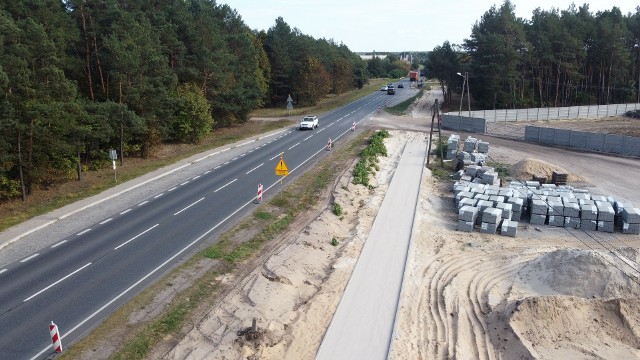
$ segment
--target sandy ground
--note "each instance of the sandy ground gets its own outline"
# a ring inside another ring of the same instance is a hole
[[[533,228],[521,222],[516,238],[455,231],[456,215],[450,183],[437,180],[426,170],[422,179],[420,196],[391,353],[393,359],[640,359],[640,323],[639,236],[590,232],[548,227]],[[390,156],[382,159],[371,190],[351,184],[350,171],[343,176],[333,191],[334,201],[342,206],[343,214],[337,217],[327,208],[299,234],[291,234],[295,239],[278,249],[259,267],[244,279],[220,278],[224,283],[238,281],[238,285],[203,318],[187,336],[163,358],[172,359],[313,359],[371,227],[405,142],[429,137],[424,131],[431,117],[429,105],[438,94],[431,91],[414,109],[410,117],[388,117],[386,128],[406,127],[416,131],[390,130],[392,136],[385,141]],[[246,331],[253,319],[257,320],[258,332]],[[370,120],[377,127],[385,123],[381,116]],[[505,153],[500,160],[521,161]],[[337,246],[330,245],[333,237],[339,241]]]

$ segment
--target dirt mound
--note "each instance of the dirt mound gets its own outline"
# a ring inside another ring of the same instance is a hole
[[[519,302],[510,320],[510,326],[535,359],[583,359],[587,358],[608,359],[640,359],[640,340],[638,332],[640,321],[636,310],[640,304],[640,299],[618,299],[608,300],[590,299],[562,296],[551,296],[547,297],[530,297]]]
[[[517,280],[530,289],[534,294],[543,295],[567,295],[585,298],[640,298],[640,285],[628,274],[636,272],[627,263],[638,263],[638,253],[633,248],[621,249],[617,257],[607,252],[589,250],[567,249],[552,251],[541,255],[532,260],[519,271]]]
[[[533,176],[544,177],[550,180],[554,171],[558,173],[563,173],[567,174],[567,182],[572,183],[583,182],[587,182],[587,179],[570,173],[561,167],[538,159],[526,158],[511,166],[510,175],[519,180],[531,180]]]

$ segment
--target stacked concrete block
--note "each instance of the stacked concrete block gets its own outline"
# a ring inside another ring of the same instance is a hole
[[[597,195],[591,195],[591,200],[596,201],[607,202],[607,198],[605,196]]]
[[[502,218],[505,219],[511,219],[512,217],[513,210],[512,209],[512,204],[507,203],[503,202],[498,202],[495,207],[498,209],[502,210]]]
[[[469,152],[463,151],[458,151],[457,155],[457,159],[467,162],[469,162],[471,161],[470,154]]]
[[[560,215],[549,215],[548,218],[548,224],[551,226],[564,227],[564,216]]]
[[[474,152],[470,154],[470,157],[471,161],[475,164],[482,164],[486,161],[487,157],[487,155],[482,153]]]
[[[456,159],[457,157],[457,149],[455,149],[447,148],[447,151],[445,155],[445,159],[450,160]]]
[[[547,215],[552,216],[563,216],[563,204],[559,198],[553,197],[549,197],[548,199],[547,197],[548,210]]]
[[[606,200],[596,200],[596,207],[598,210],[598,221],[597,230],[607,232],[614,232],[614,220],[615,212],[611,204]]]
[[[590,220],[597,221],[598,216],[598,212],[597,208],[595,204],[590,204],[586,203],[582,205],[581,204],[580,212],[580,216],[581,220]]]
[[[470,192],[460,192],[454,196],[454,199],[456,207],[459,205],[461,200],[467,198],[474,198],[474,194]]]
[[[478,141],[477,139],[472,137],[467,137],[469,138],[465,139],[463,146],[463,151],[471,153],[472,152],[476,150],[477,143]]]
[[[498,190],[498,194],[499,196],[503,196],[506,198],[514,197],[513,196],[514,192],[513,189],[507,188],[501,188]]]
[[[489,196],[497,196],[498,194],[498,189],[496,189],[492,186],[486,186],[484,191],[484,195],[485,194]]]
[[[479,140],[478,139],[477,146],[477,151],[481,153],[487,154],[489,151],[489,144],[490,143]]]
[[[581,223],[580,228],[583,230],[597,231],[597,221],[595,220],[587,220],[581,219]]]
[[[492,208],[486,208],[482,213],[482,220],[480,228],[480,232],[492,234],[495,234],[502,220],[502,212],[500,209]]]
[[[622,216],[622,232],[625,234],[640,234],[640,209],[629,206],[621,210]]]
[[[544,225],[546,220],[547,216],[546,214],[533,214],[532,212],[530,219],[530,223],[533,225]]]
[[[581,221],[579,217],[575,217],[565,216],[564,219],[564,227],[578,229],[581,227]]]
[[[458,185],[454,185],[454,195],[456,195],[461,192],[467,192],[471,191],[471,188],[466,184],[456,184]]]
[[[470,198],[462,198],[457,205],[457,208],[460,209],[465,206],[476,206],[477,204],[477,200]]]
[[[482,179],[485,184],[495,185],[499,185],[500,182],[498,173],[494,172],[484,172],[482,176]]]
[[[507,203],[512,205],[512,213],[511,220],[518,221],[520,221],[522,212],[524,210],[523,206],[524,202],[524,199],[515,197],[511,197],[507,199]]]
[[[619,201],[615,201],[613,204],[614,209],[615,213],[614,222],[615,226],[622,227],[623,224],[622,211],[625,207],[625,203]]]
[[[494,202],[494,206],[495,206],[500,203],[504,203],[505,202],[505,198],[503,196],[495,195],[491,195],[488,200]]]
[[[478,213],[478,208],[471,206],[464,206],[459,210],[458,217],[458,222],[457,231],[472,232],[473,230]]]
[[[517,221],[507,220],[503,220],[501,227],[501,235],[506,236],[516,237],[517,233],[518,222]]]
[[[470,165],[465,168],[465,174],[470,176],[472,177],[476,177],[477,175],[478,170],[481,168],[479,165]]]
[[[546,201],[538,199],[532,199],[531,202],[530,206],[530,210],[532,214],[538,214],[545,215],[546,217],[548,210],[548,206]]]
[[[580,214],[580,207],[578,203],[564,201],[563,204],[563,216],[567,217],[578,218],[579,220]]]
[[[457,151],[459,142],[459,135],[453,134],[449,137],[449,138],[447,142],[447,148],[446,159],[455,159],[457,155]]]
[[[489,199],[489,195],[478,193],[476,194],[475,194],[473,198],[479,200],[483,200],[488,201]]]
[[[525,186],[530,188],[534,188],[536,189],[540,187],[540,182],[536,181],[526,181],[525,184]]]

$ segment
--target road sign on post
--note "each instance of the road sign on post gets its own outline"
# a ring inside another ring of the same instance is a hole
[[[283,155],[281,155],[280,159],[275,169],[275,174],[278,176],[287,176],[288,174],[288,169],[284,161],[283,160]]]
[[[293,110],[293,105],[292,103],[293,101],[290,95],[290,93],[287,100],[287,110],[289,111],[289,115],[291,115],[291,110]]]
[[[116,164],[117,154],[117,153],[115,149],[110,149],[109,152],[110,158],[112,161],[114,173],[114,179],[117,184]]]

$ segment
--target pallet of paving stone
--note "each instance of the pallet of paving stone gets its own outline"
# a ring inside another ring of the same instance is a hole
[[[512,204],[503,202],[501,202],[496,204],[496,209],[498,209],[502,210],[502,218],[505,219],[511,219],[513,210],[512,209]]]
[[[629,223],[640,223],[640,209],[636,208],[629,207],[625,207],[622,211],[622,217],[624,222]]]
[[[546,221],[547,215],[545,214],[531,214],[530,223],[530,224],[535,225],[544,225]]]
[[[477,145],[477,151],[485,154],[489,152],[489,143],[481,140],[478,140]]]
[[[482,222],[488,223],[492,223],[496,224],[500,222],[502,218],[502,210],[497,208],[494,208],[490,207],[492,208],[487,208],[482,211]]]
[[[624,234],[633,234],[640,235],[640,224],[638,223],[631,223],[623,222],[621,227],[623,235]]]
[[[458,209],[460,209],[465,206],[470,206],[474,207],[477,205],[477,201],[476,199],[468,198],[464,198],[460,200],[457,205]]]
[[[580,225],[581,230],[585,230],[596,231],[597,229],[597,221],[595,220],[587,220],[581,219],[581,227]]]
[[[544,176],[540,175],[533,175],[531,181],[537,182],[541,184],[546,184],[547,180],[548,179]]]
[[[445,159],[450,160],[456,159],[457,158],[457,154],[458,150],[456,149],[449,149],[448,147],[445,157]]]
[[[493,234],[495,234],[499,226],[499,224],[490,223],[482,222],[480,226],[480,230],[478,230],[482,233]]]
[[[474,228],[475,223],[473,222],[469,222],[462,220],[458,220],[457,229],[459,231],[468,232],[472,232]]]
[[[463,146],[463,150],[470,153],[476,150],[477,142],[478,141],[477,139],[472,137],[469,137],[464,141]]]
[[[480,164],[485,162],[487,158],[486,154],[485,154],[474,152],[475,153],[471,153],[471,161],[476,164]]]
[[[520,221],[521,219],[522,212],[518,211],[512,211],[512,214],[510,220],[515,221]]]
[[[562,216],[557,216],[551,215],[549,216],[548,217],[548,225],[553,226],[560,227],[564,227],[564,217]]]
[[[597,221],[597,231],[612,233],[614,232],[614,225],[613,221]]]
[[[517,221],[507,220],[503,220],[503,221],[500,228],[502,230],[500,231],[501,235],[506,236],[516,237],[517,233],[518,222]]]
[[[578,218],[579,220],[580,212],[580,207],[578,203],[565,202],[564,204],[563,202],[563,216],[568,217],[574,218]]]
[[[476,207],[466,205],[462,207],[461,207],[458,213],[458,219],[461,220],[468,222],[475,222],[478,215],[478,210],[480,210]]]
[[[581,205],[580,212],[580,216],[581,220],[592,220],[596,221],[598,217],[598,212],[597,208],[595,204],[590,204],[584,203],[586,204]]]
[[[524,200],[520,198],[511,197],[509,198],[508,198],[506,202],[510,204],[512,204],[512,210],[516,212],[521,212],[523,209]]]
[[[563,205],[561,201],[556,198],[550,197],[551,198],[547,198],[548,210],[547,215],[552,216],[563,216]]]
[[[564,227],[570,228],[579,229],[581,225],[581,221],[579,217],[573,217],[565,216],[564,219]]]
[[[547,202],[542,200],[536,199],[532,199],[529,207],[532,214],[538,214],[545,215],[546,217],[548,210],[548,206]]]
[[[610,203],[605,201],[596,201],[596,206],[598,210],[598,214],[597,219],[598,221],[613,222],[614,220],[615,211],[614,210]]]

